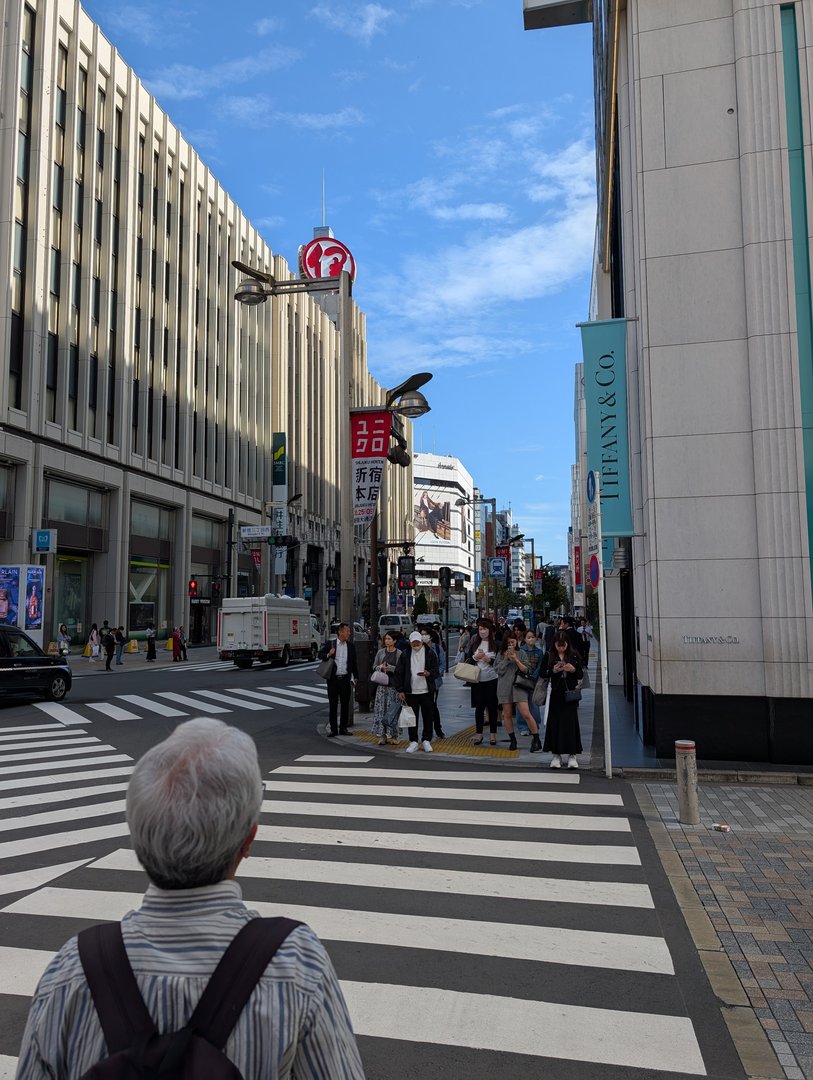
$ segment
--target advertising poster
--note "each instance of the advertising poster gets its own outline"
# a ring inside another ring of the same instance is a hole
[[[0,567],[0,625],[17,626],[19,595],[19,567]]]
[[[450,500],[436,500],[431,497],[428,491],[422,490],[414,507],[415,518],[414,523],[416,533],[425,534],[420,537],[419,542],[424,542],[430,538],[447,542],[451,541],[451,507]]]
[[[40,566],[28,566],[26,573],[25,616],[25,630],[42,630],[44,569]]]
[[[375,512],[389,444],[392,416],[387,410],[363,412],[351,412],[351,448],[353,475],[353,501],[354,523],[366,527],[371,522]]]

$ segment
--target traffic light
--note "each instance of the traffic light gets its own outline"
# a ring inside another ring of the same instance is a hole
[[[438,574],[440,587],[444,590],[449,590],[451,587],[451,569],[447,565],[439,568]]]
[[[399,557],[398,562],[398,588],[402,590],[411,590],[415,588],[415,560],[413,556],[405,555]]]
[[[386,583],[388,575],[388,559],[386,551],[379,551],[377,554],[377,563],[378,579],[379,585]]]
[[[195,577],[190,577],[188,584],[188,596],[191,598],[198,598],[198,585],[197,581]]]
[[[211,586],[211,594],[212,598],[216,598],[220,597],[221,593],[221,583],[217,580],[213,580]]]
[[[294,537],[287,535],[272,535],[267,538],[268,545],[274,547],[286,548],[294,546],[295,542]]]

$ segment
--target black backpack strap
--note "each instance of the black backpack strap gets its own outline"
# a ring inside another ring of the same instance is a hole
[[[217,1048],[223,1050],[231,1032],[250,996],[269,963],[289,934],[302,923],[289,919],[281,918],[254,918],[241,928],[226,950],[216,968],[189,1022],[189,1026]]]
[[[156,1033],[156,1027],[145,1005],[125,950],[120,922],[91,926],[78,934],[78,952],[102,1028],[109,1055],[128,1049],[138,1041]]]

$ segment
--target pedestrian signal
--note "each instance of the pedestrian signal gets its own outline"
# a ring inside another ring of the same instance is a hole
[[[196,578],[193,577],[189,579],[188,586],[188,596],[191,598],[198,598],[198,584]]]
[[[415,576],[415,560],[413,556],[401,556],[398,560],[398,588],[402,590],[410,590],[414,589],[416,585]]]

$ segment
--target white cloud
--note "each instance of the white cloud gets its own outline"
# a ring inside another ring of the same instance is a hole
[[[384,32],[387,25],[396,15],[396,11],[377,3],[365,3],[351,10],[338,10],[334,3],[319,3],[311,11],[312,17],[319,19],[327,26],[357,39],[368,46],[375,36]]]
[[[160,100],[172,99],[185,100],[203,97],[210,92],[230,85],[242,83],[290,65],[300,57],[295,49],[277,46],[267,48],[256,54],[223,62],[206,68],[183,64],[174,64],[143,80],[151,93]]]
[[[272,17],[266,17],[257,21],[254,25],[254,32],[259,36],[266,36],[279,30],[282,28],[282,20]]]
[[[285,223],[286,219],[282,216],[278,215],[270,215],[253,220],[253,225],[257,228],[272,228],[277,227]]]
[[[353,107],[346,107],[336,112],[325,113],[291,112],[275,109],[270,98],[263,95],[243,95],[224,98],[218,105],[218,113],[227,119],[258,129],[264,129],[277,124],[284,124],[297,128],[315,131],[339,131],[364,124],[367,120],[361,111]]]
[[[510,209],[503,204],[489,203],[466,203],[456,206],[434,207],[429,212],[437,219],[443,221],[507,221],[511,215]]]

